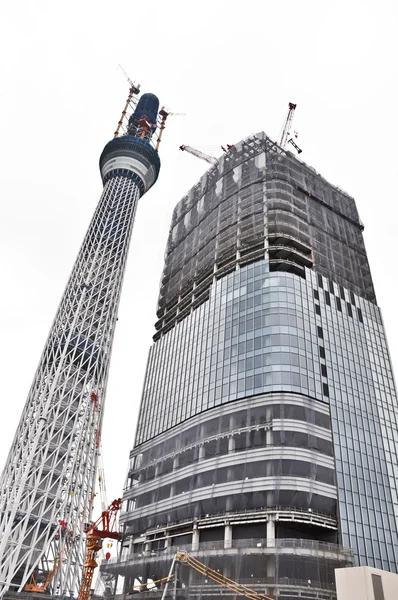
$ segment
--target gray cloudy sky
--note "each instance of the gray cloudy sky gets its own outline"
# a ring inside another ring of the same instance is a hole
[[[290,100],[298,104],[295,123],[304,160],[355,197],[365,228],[365,237],[378,298],[383,311],[394,365],[398,362],[398,338],[396,259],[397,218],[396,149],[398,144],[396,111],[397,85],[397,2],[364,0],[210,1],[75,1],[17,0],[0,4],[0,87],[1,293],[0,300],[2,434],[0,438],[0,464],[4,462],[50,326],[83,236],[102,190],[97,161],[104,145],[112,136],[129,88],[117,65],[120,61],[132,78],[140,82],[143,90],[157,93],[162,104],[188,116],[169,118],[161,150],[162,170],[157,184],[139,203],[119,315],[108,390],[103,435],[104,456],[109,500],[122,494],[129,450],[132,446],[147,354],[154,329],[156,301],[172,207],[206,170],[206,164],[177,150],[181,143],[202,147],[236,142],[261,129],[277,138]]]

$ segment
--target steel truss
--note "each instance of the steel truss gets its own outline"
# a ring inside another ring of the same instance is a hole
[[[73,595],[78,588],[85,551],[84,529],[91,516],[104,403],[112,344],[122,283],[137,203],[140,193],[136,182],[128,176],[118,175],[108,180],[80,250],[48,337],[0,482],[0,595],[10,588],[21,592],[33,572],[47,574],[62,553],[62,564],[52,580],[51,592],[63,595]]]

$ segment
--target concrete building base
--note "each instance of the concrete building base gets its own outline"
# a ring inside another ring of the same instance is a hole
[[[398,597],[398,575],[393,573],[369,567],[351,567],[353,568],[336,569],[336,582],[337,600],[396,600]]]

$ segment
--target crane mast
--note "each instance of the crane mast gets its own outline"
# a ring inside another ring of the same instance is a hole
[[[98,566],[96,559],[98,551],[102,548],[102,541],[107,538],[117,540],[121,539],[117,527],[117,517],[122,501],[120,498],[112,502],[108,508],[102,511],[101,515],[97,521],[88,527],[87,532],[86,555],[84,563],[84,569],[79,591],[78,600],[88,600],[95,568]]]

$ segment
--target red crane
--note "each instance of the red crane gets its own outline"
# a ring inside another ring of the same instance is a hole
[[[117,518],[121,505],[123,499],[119,499],[113,501],[106,510],[102,511],[101,515],[96,522],[88,526],[86,532],[87,538],[86,553],[82,579],[78,596],[78,600],[88,600],[95,568],[99,565],[96,561],[97,553],[102,547],[103,540],[107,538],[117,540],[121,539],[117,526]]]

